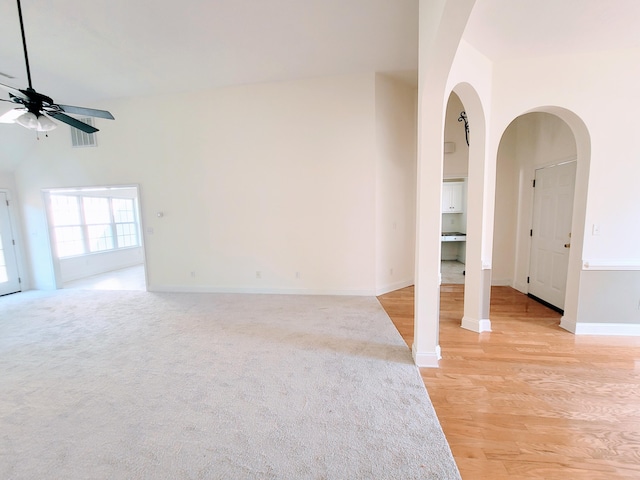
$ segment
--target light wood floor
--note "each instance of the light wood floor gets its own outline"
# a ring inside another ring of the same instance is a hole
[[[440,342],[443,357],[438,368],[421,369],[421,374],[464,480],[489,479],[640,479],[640,338],[576,336],[559,327],[560,315],[508,287],[493,287],[491,309],[492,333],[477,334],[460,328],[463,306],[463,285],[442,285],[441,292]],[[409,346],[413,338],[413,286],[378,297]]]

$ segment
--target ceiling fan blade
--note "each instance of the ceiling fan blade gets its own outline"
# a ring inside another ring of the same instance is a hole
[[[0,83],[0,88],[1,88],[7,91],[12,95],[23,99],[28,99],[27,95],[20,90],[10,86]]]
[[[64,112],[79,115],[94,117],[98,117],[108,119],[114,119],[113,115],[110,112],[103,110],[81,107],[66,105],[60,105],[59,103],[58,107],[60,107]]]
[[[92,126],[78,120],[63,113],[59,112],[47,112],[47,116],[48,115],[58,120],[82,131],[89,134],[99,131],[98,129]]]

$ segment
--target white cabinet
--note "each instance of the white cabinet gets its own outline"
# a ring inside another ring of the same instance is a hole
[[[442,190],[442,213],[462,213],[464,210],[464,182],[444,182]]]

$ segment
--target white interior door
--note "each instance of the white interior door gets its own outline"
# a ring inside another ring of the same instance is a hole
[[[20,291],[20,281],[17,264],[17,260],[15,251],[14,236],[13,237],[8,205],[8,201],[6,192],[0,192],[0,295],[3,295]]]
[[[562,310],[564,306],[571,234],[571,226],[575,183],[576,161],[536,170],[535,181],[529,287],[530,294]]]

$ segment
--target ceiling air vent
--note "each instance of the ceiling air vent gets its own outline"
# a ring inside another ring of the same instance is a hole
[[[93,147],[97,146],[97,139],[95,133],[89,134],[82,131],[76,128],[70,127],[71,132],[72,146],[75,147]],[[94,127],[94,119],[90,117],[86,117],[77,119]]]

